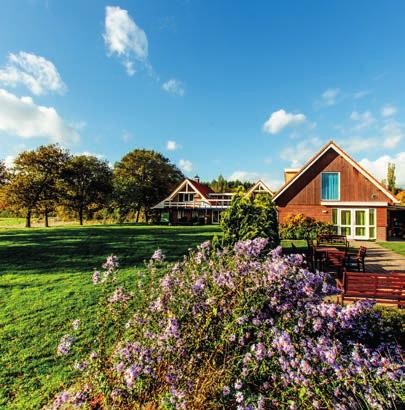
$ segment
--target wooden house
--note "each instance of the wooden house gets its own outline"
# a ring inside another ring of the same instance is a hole
[[[220,221],[220,216],[221,212],[228,208],[232,199],[234,193],[228,192],[216,193],[207,185],[201,183],[198,175],[193,179],[186,179],[165,199],[152,208],[154,210],[160,213],[160,221],[173,224],[177,224],[181,223],[188,224],[194,223],[199,224],[218,224]],[[272,195],[274,194],[263,181],[258,181],[245,195],[255,195],[266,192]]]
[[[387,240],[388,214],[396,209],[399,202],[392,193],[331,140],[299,170],[288,170],[285,175],[285,183],[273,197],[278,209],[279,222],[283,223],[287,215],[301,213],[335,225],[337,233],[346,235],[349,239],[368,240]]]

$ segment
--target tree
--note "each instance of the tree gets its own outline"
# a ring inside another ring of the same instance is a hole
[[[252,183],[247,181],[243,182],[239,180],[231,180],[229,181],[225,179],[222,175],[219,175],[218,178],[213,180],[209,183],[206,185],[209,185],[214,192],[237,192],[242,186],[244,190],[248,190],[250,188],[255,184]]]
[[[142,149],[136,149],[123,157],[119,162],[115,164],[114,175],[114,196],[117,202],[127,208],[136,210],[137,214],[136,222],[138,222],[141,210],[144,210],[146,219],[148,220],[150,208],[158,202],[167,196],[184,177],[181,171],[165,157],[161,154],[154,151]]]
[[[394,163],[393,163],[388,163],[387,176],[387,186],[388,190],[394,193],[395,193],[396,187],[395,165]]]
[[[8,171],[6,166],[4,162],[0,160],[0,188],[5,185],[8,179]]]
[[[59,196],[60,192],[60,180],[63,169],[69,157],[68,152],[55,143],[47,146],[41,146],[35,150],[22,152],[17,156],[12,169],[9,183],[4,186],[3,195],[6,205],[16,210],[24,212],[26,219],[26,227],[31,227],[31,218],[33,211],[38,210],[44,212],[46,227],[48,223],[48,213]]]
[[[238,192],[232,199],[230,207],[222,213],[221,224],[223,231],[223,241],[225,245],[232,245],[240,240],[246,240],[261,237],[269,238],[269,246],[274,247],[279,244],[278,224],[276,208],[269,194],[262,194],[255,197],[248,197],[242,192]]]
[[[397,193],[396,197],[401,203],[401,205],[405,205],[405,190],[401,190],[401,191]]]
[[[91,209],[101,209],[107,202],[107,200],[112,191],[112,171],[107,162],[99,159],[93,156],[78,155],[72,157],[68,162],[63,173],[63,187],[64,185],[63,201],[67,208],[77,213],[79,218],[80,225],[83,225],[83,215]]]

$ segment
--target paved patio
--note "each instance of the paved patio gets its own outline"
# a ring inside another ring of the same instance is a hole
[[[367,252],[365,260],[365,266],[366,272],[375,273],[388,273],[393,271],[398,272],[405,273],[405,257],[390,250],[384,248],[374,242],[362,241],[350,241],[350,246],[353,247],[365,246],[367,248]]]

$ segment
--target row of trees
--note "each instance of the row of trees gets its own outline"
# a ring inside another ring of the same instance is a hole
[[[0,161],[0,208],[25,216],[26,226],[31,227],[32,214],[41,214],[44,218],[45,226],[48,226],[48,216],[61,207],[76,214],[82,225],[86,214],[93,213],[103,208],[118,211],[120,217],[124,217],[131,211],[135,211],[137,222],[142,211],[147,221],[152,206],[169,194],[172,190],[184,177],[181,171],[164,156],[154,151],[137,149],[127,154],[111,168],[107,161],[89,155],[73,155],[55,143],[34,150],[21,152],[15,160],[11,169],[7,169],[4,163]]]

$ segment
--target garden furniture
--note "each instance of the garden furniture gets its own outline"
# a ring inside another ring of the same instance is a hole
[[[349,243],[346,236],[345,235],[329,234],[321,234],[323,235],[318,235],[317,240],[316,239],[317,246],[325,246],[342,247],[346,249],[349,247]]]
[[[346,299],[346,301],[354,301],[360,299],[371,299],[379,303],[394,304],[400,307],[405,306],[405,274],[393,272],[386,274],[355,272],[348,272],[344,270],[342,282],[337,281],[337,285],[342,290],[341,299],[342,305]]]
[[[357,253],[348,253],[347,255],[348,257],[347,262],[348,268],[352,269],[351,265],[352,265],[358,269],[359,273],[361,268],[364,273],[365,271],[365,257],[367,252],[367,248],[363,246],[360,246]]]

